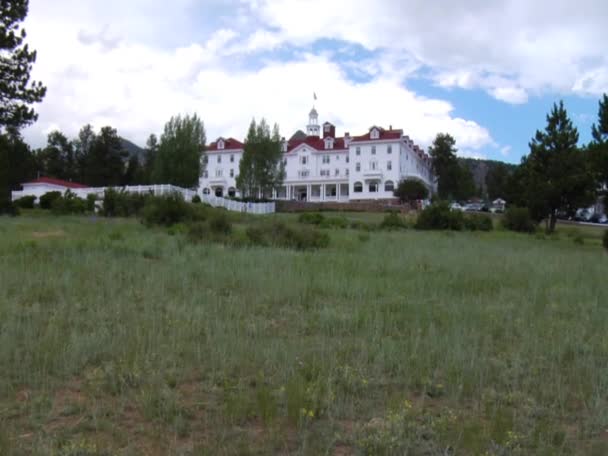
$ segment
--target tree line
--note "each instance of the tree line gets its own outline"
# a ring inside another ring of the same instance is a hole
[[[521,159],[520,165],[513,168],[505,164],[498,164],[489,171],[486,177],[487,195],[492,198],[502,196],[510,205],[526,208],[536,222],[546,221],[546,231],[553,232],[559,215],[573,215],[577,209],[592,204],[598,197],[605,196],[608,182],[608,97],[605,93],[599,102],[597,123],[592,125],[592,140],[588,144],[579,146],[579,132],[572,122],[562,101],[555,103],[546,118],[546,127],[537,131],[529,143],[530,153]],[[467,168],[458,163],[454,137],[443,133],[437,136],[429,149],[433,170],[437,179],[437,198],[445,200],[464,200],[480,194],[472,182],[472,177]]]

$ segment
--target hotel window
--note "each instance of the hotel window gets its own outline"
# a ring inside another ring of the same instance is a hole
[[[349,161],[349,156],[346,156],[346,163],[349,163],[350,159]]]
[[[349,171],[348,167],[345,171],[345,175],[348,176],[349,176]]]
[[[373,129],[371,132],[371,139],[378,139],[379,137],[379,131],[377,129]]]
[[[203,164],[208,164],[208,156],[205,154],[203,157]]]
[[[356,155],[359,156],[361,151],[360,149],[361,148],[357,146],[356,149]]]
[[[231,169],[230,172],[230,177],[234,177],[234,169]]]
[[[371,150],[371,154],[374,155],[376,154],[376,146],[372,146]]]
[[[390,144],[387,148],[387,154],[391,154],[392,152],[392,147]]]
[[[217,169],[216,172],[216,177],[222,177],[222,169]]]
[[[339,174],[339,169],[335,169],[335,176],[338,176]]]
[[[230,162],[233,163],[234,161],[234,156],[232,153],[230,156]]]
[[[388,171],[392,170],[392,163],[391,161],[387,161],[387,170],[390,170]]]
[[[208,179],[208,172],[206,169],[204,172],[203,170],[203,174],[202,177],[206,179],[207,177]]]
[[[300,156],[300,162],[302,165],[306,165],[307,163],[307,158],[306,156],[302,156],[301,158]]]
[[[324,155],[322,161],[323,164],[327,164],[330,163],[330,156],[328,155]]]
[[[221,155],[218,155],[217,158],[217,163],[221,163]]]
[[[361,182],[355,182],[354,187],[354,192],[357,193],[361,193],[363,190],[363,186]]]
[[[371,161],[369,164],[369,169],[372,170],[376,170],[377,168],[377,163],[375,161]]]
[[[370,193],[374,193],[378,191],[378,184],[375,182],[370,182],[369,187],[369,191]]]
[[[356,171],[359,172],[360,172],[361,167],[360,164],[360,163],[356,163]]]
[[[394,190],[394,185],[393,181],[386,181],[385,184],[385,191],[388,192],[393,192]]]
[[[210,194],[210,190],[209,188],[205,188],[204,190],[203,188],[203,193],[204,195],[208,195]]]

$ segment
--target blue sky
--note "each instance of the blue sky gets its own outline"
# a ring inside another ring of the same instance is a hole
[[[38,108],[40,120],[24,133],[31,145],[42,146],[48,133],[57,128],[74,137],[83,124],[115,126],[121,135],[143,145],[149,133],[161,134],[164,123],[173,115],[196,112],[205,120],[209,141],[221,136],[243,137],[252,116],[278,123],[285,137],[305,127],[314,91],[319,95],[316,104],[321,120],[336,124],[338,133],[360,134],[373,124],[400,128],[422,146],[427,147],[438,132],[448,132],[456,138],[460,154],[518,163],[536,129],[544,127],[545,117],[554,102],[562,98],[585,143],[588,139],[590,126],[597,116],[597,101],[608,88],[608,55],[600,43],[608,43],[608,2],[597,0],[535,0],[429,2],[416,0],[173,0],[170,8],[161,0],[106,1],[32,0],[26,26],[29,44],[39,51],[33,77],[47,84],[48,96]]]

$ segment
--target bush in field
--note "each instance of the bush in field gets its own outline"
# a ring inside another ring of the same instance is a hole
[[[194,195],[192,198],[191,202],[197,204],[201,203],[202,201],[199,195]]]
[[[127,217],[139,215],[145,206],[146,199],[151,197],[153,195],[146,195],[135,193],[129,193],[123,190],[118,191],[114,189],[107,189],[104,193],[102,204],[101,214],[107,217]]]
[[[325,218],[321,213],[303,213],[298,217],[298,221],[301,223],[307,224],[320,225],[324,222]]]
[[[511,207],[507,209],[502,218],[502,224],[504,228],[512,231],[532,233],[536,230],[536,225],[531,216],[530,211],[526,208]]]
[[[439,202],[431,205],[422,210],[418,216],[415,226],[416,229],[423,230],[454,230],[459,231],[463,229],[464,225],[464,217],[461,211],[451,211],[448,204],[444,202]]]
[[[16,204],[9,200],[0,200],[0,215],[4,215],[15,216],[19,215],[19,209]]]
[[[45,209],[51,209],[53,201],[57,199],[62,197],[62,196],[61,192],[57,191],[50,191],[52,192],[48,192],[41,196],[39,200],[39,204],[40,208]]]
[[[87,211],[90,212],[95,212],[95,204],[97,200],[97,196],[94,194],[88,194],[86,199]]]
[[[464,225],[465,229],[472,231],[489,231],[493,230],[493,223],[491,217],[487,215],[479,214],[473,214],[464,216]]]
[[[156,225],[170,226],[176,224],[199,218],[195,215],[199,212],[195,211],[191,205],[184,200],[182,195],[178,193],[172,193],[167,195],[146,198],[145,204],[141,213],[143,223],[149,226]]]
[[[325,217],[319,226],[323,228],[344,229],[348,228],[349,224],[347,219],[343,217]]]
[[[18,199],[13,202],[13,204],[17,206],[18,208],[27,209],[33,209],[36,198],[35,196],[25,196],[23,197]]]
[[[209,221],[209,227],[211,231],[215,234],[224,235],[229,235],[232,231],[232,226],[225,212],[221,211],[217,211],[214,215]]]
[[[603,247],[608,250],[608,229],[606,230],[605,231],[603,237]]]
[[[374,224],[368,223],[358,220],[354,220],[352,221],[351,221],[349,226],[351,229],[360,230],[370,231],[374,231],[378,226]]]
[[[84,199],[77,197],[74,193],[69,190],[67,190],[64,195],[54,200],[53,201],[51,207],[52,212],[57,215],[82,214],[86,212],[87,207],[87,203]]]
[[[329,245],[329,237],[326,233],[310,227],[293,227],[281,222],[275,222],[277,221],[257,226],[251,226],[246,231],[247,238],[252,245],[273,246],[305,250],[324,248]]]
[[[380,224],[380,229],[391,230],[407,229],[407,224],[405,219],[400,216],[395,212],[391,212],[385,216],[383,220]]]

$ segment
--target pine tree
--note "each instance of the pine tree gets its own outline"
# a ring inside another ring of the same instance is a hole
[[[544,131],[538,130],[529,145],[531,153],[522,161],[525,193],[524,198],[528,207],[537,220],[547,218],[547,232],[554,232],[558,211],[572,212],[577,208],[591,203],[595,195],[595,185],[590,170],[588,157],[578,147],[579,134],[569,118],[561,100],[559,104],[555,104],[547,118],[547,125]]]
[[[28,0],[0,0],[0,136],[8,133],[10,137],[4,137],[0,143],[0,214],[4,207],[9,207],[11,186],[17,176],[12,172],[18,168],[11,160],[10,152],[14,139],[18,137],[18,129],[30,124],[36,120],[37,116],[31,105],[42,101],[47,89],[39,82],[30,82],[30,73],[36,58],[36,52],[30,50],[24,42],[26,37],[25,30],[21,28],[20,24],[26,17],[28,10]]]
[[[588,146],[592,159],[592,164],[593,172],[596,182],[598,188],[602,188],[603,186],[608,184],[608,97],[605,93],[599,103],[598,116],[598,123],[592,125],[592,141]]]
[[[476,189],[472,174],[465,166],[461,166],[458,162],[456,154],[457,150],[455,146],[456,142],[452,136],[444,133],[439,133],[436,137],[429,150],[432,161],[433,170],[438,180],[438,196],[442,199],[451,199],[464,200],[475,194]]]

